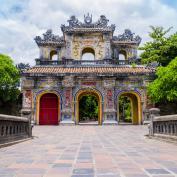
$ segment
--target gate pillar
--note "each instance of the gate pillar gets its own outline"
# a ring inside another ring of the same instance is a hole
[[[105,91],[104,98],[104,115],[103,124],[118,124],[117,120],[116,119],[116,112],[115,107],[114,96],[115,80],[104,80],[104,93]]]

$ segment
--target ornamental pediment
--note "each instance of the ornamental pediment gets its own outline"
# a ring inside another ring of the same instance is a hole
[[[75,28],[76,29],[90,29],[88,28],[97,29],[105,29],[109,31],[113,31],[112,32],[115,30],[115,25],[108,26],[108,24],[109,20],[107,19],[105,15],[101,15],[99,19],[95,22],[92,22],[92,15],[89,15],[89,13],[86,15],[84,15],[84,22],[79,21],[77,17],[74,15],[72,15],[68,21],[68,25],[61,25],[61,30],[64,32],[73,32]]]

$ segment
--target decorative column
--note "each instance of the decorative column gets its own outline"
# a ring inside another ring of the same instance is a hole
[[[62,86],[64,87],[63,96],[62,113],[62,122],[61,120],[60,124],[74,124],[73,118],[74,112],[74,108],[73,108],[74,106],[72,98],[72,92],[74,85],[74,78],[71,76],[65,76],[62,82]]]
[[[65,58],[67,59],[71,59],[72,57],[72,42],[73,38],[72,40],[72,35],[68,35],[64,36],[66,37],[65,41],[66,39],[66,49]]]
[[[22,83],[21,88],[22,86],[23,99],[22,103],[21,116],[24,117],[28,118],[29,120],[29,133],[30,137],[32,135],[31,128],[32,112],[33,114],[32,105],[32,101],[33,95],[32,97],[33,93],[32,95],[33,92],[32,91],[34,87],[34,81],[32,80],[28,80],[24,78],[22,78]]]
[[[115,80],[104,80],[104,109],[103,124],[118,124],[117,120],[116,119],[116,113],[114,99],[114,92],[115,84]]]
[[[104,58],[109,59],[111,59],[111,47],[110,38],[109,34],[104,34],[103,38],[104,40],[104,49],[105,53]]]
[[[59,48],[57,48],[57,60],[60,60],[61,59],[60,56],[61,49]]]

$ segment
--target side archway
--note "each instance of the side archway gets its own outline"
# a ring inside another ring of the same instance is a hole
[[[125,92],[120,92],[117,97],[118,104],[117,107],[118,112],[117,110],[118,123],[119,121],[120,123],[120,117],[119,102],[119,98],[123,96],[126,97],[128,97],[130,100],[131,104],[131,108],[132,122],[133,125],[138,125],[142,123],[142,112],[141,97],[139,94],[133,91],[123,91]]]
[[[127,52],[124,50],[120,50],[119,53],[119,60],[127,60]]]
[[[50,53],[50,60],[58,60],[58,55],[56,50],[52,50]]]
[[[53,91],[45,91],[37,95],[36,100],[36,124],[41,125],[58,125],[60,120],[60,96],[57,92]]]
[[[99,91],[92,89],[84,89],[80,90],[76,93],[75,98],[75,118],[76,124],[79,124],[79,102],[82,97],[87,95],[91,95],[97,98],[98,102],[98,124],[101,125],[102,123],[102,96],[99,92]]]

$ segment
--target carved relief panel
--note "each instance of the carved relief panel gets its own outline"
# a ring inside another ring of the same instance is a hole
[[[104,80],[104,87],[107,88],[114,88],[115,86],[115,80],[111,80],[107,79],[109,80]]]
[[[21,85],[22,89],[27,89],[35,87],[34,86],[34,81],[29,79],[26,79],[22,78],[22,83],[21,81],[22,84]]]
[[[132,89],[139,88],[143,87],[143,83],[142,80],[135,79],[132,79],[128,80],[121,80],[117,81],[117,84],[115,84],[119,87],[125,88],[128,89]]]
[[[82,81],[80,82],[80,86],[83,88],[95,88],[97,83],[95,82],[97,81],[85,80],[87,81]]]
[[[106,108],[109,109],[113,109],[114,107],[114,98],[113,94],[114,96],[113,90],[109,89],[107,89],[106,92]]]
[[[71,108],[72,104],[72,88],[67,88],[64,93],[64,100],[65,98],[64,104],[65,108]]]
[[[108,80],[104,80],[103,85],[105,89],[105,110],[113,110],[114,108],[114,94],[115,80],[107,79]]]
[[[40,88],[51,88],[58,87],[62,84],[59,82],[57,82],[59,81],[54,79],[54,78],[43,78],[45,79],[41,79],[41,80],[37,82],[37,87]]]
[[[104,42],[102,36],[99,34],[86,34],[82,36],[74,36],[72,44],[72,58],[77,59],[81,59],[82,57],[82,50],[86,48],[90,48],[94,49],[95,53],[95,59],[102,59],[104,56]]]
[[[73,87],[74,85],[74,78],[71,76],[65,76],[62,82],[62,86],[67,87]]]
[[[30,90],[25,90],[23,93],[23,108],[31,108],[32,102],[32,91]]]
[[[78,59],[80,58],[80,43],[77,41],[73,43],[73,52],[72,56],[74,56],[71,58]]]

